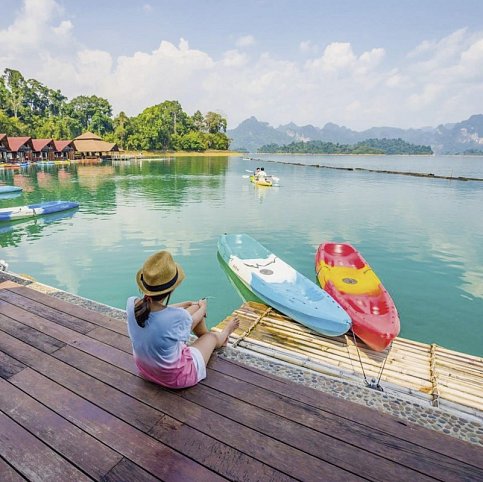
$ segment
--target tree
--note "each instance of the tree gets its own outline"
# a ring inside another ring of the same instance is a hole
[[[173,148],[172,139],[172,135],[182,136],[189,131],[189,116],[182,109],[179,101],[166,101],[161,104],[149,107],[132,120],[132,138],[128,143],[132,148],[150,150],[165,150]]]
[[[111,121],[112,109],[110,103],[105,99],[93,95],[91,96],[79,96],[74,98],[66,105],[65,110],[66,114],[79,121],[83,129],[90,130],[101,135],[112,131],[112,119]]]
[[[19,71],[7,68],[4,72],[4,82],[7,92],[7,105],[10,109],[13,117],[17,118],[25,97],[26,85],[25,79]]]
[[[36,137],[43,138],[66,139],[73,139],[82,133],[82,127],[78,120],[66,116],[64,117],[58,117],[52,116],[45,118],[40,118],[41,121],[36,128],[35,133]]]
[[[111,137],[114,142],[119,145],[120,148],[123,149],[126,147],[127,140],[130,127],[130,120],[128,116],[124,112],[120,112],[118,116],[114,119],[113,124],[114,129],[113,133]]]
[[[226,132],[227,124],[226,119],[219,114],[214,112],[208,112],[205,116],[205,125],[208,133],[215,134],[219,132]]]
[[[201,152],[206,150],[208,146],[207,134],[200,132],[196,131],[192,131],[182,136],[177,135],[173,137],[173,146],[176,150],[193,151]]]
[[[191,120],[192,126],[195,131],[197,131],[201,132],[205,131],[205,121],[202,113],[198,110],[192,115]]]
[[[218,150],[228,150],[230,141],[226,134],[219,132],[214,134],[206,134],[207,138],[208,148]]]
[[[20,136],[24,134],[27,130],[27,126],[21,122],[18,118],[13,117],[9,117],[1,108],[0,111],[0,132],[5,133],[9,136]]]

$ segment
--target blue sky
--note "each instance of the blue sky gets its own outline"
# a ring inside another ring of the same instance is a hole
[[[442,1],[431,0],[367,1],[209,0],[147,1],[125,0],[0,0],[0,71],[7,67],[19,69],[27,78],[36,78],[50,87],[59,88],[70,98],[82,94],[97,94],[110,100],[115,114],[122,110],[133,116],[148,106],[170,99],[178,99],[187,112],[214,110],[226,115],[230,128],[252,115],[275,126],[289,122],[322,126],[328,121],[358,129],[379,125],[414,127],[459,121],[475,113],[483,113],[483,2],[478,0]]]

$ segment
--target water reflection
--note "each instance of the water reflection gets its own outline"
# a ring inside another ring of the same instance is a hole
[[[2,201],[3,200],[14,199],[20,196],[21,196],[21,191],[17,191],[13,192],[5,193],[0,193],[0,205]]]
[[[78,209],[72,209],[72,210],[49,214],[33,218],[26,218],[6,223],[4,222],[0,223],[0,246],[4,247],[11,246],[17,246],[26,238],[27,240],[38,239],[42,235],[46,235],[42,232],[49,226],[55,224],[59,224],[60,221],[72,218],[77,210]]]

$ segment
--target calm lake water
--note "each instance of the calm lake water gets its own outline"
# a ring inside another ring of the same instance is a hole
[[[40,282],[119,308],[124,308],[127,297],[138,293],[134,275],[147,256],[160,249],[169,249],[185,269],[187,277],[174,296],[174,301],[209,297],[208,314],[210,326],[216,324],[241,304],[240,296],[229,281],[217,258],[217,238],[222,233],[248,233],[303,274],[315,281],[314,256],[318,245],[325,241],[347,241],[356,246],[384,283],[398,307],[404,337],[482,356],[483,350],[483,182],[466,182],[365,172],[314,168],[311,164],[434,173],[440,175],[483,177],[483,159],[467,157],[337,156],[287,156],[265,155],[263,163],[235,157],[197,157],[162,160],[125,161],[111,164],[34,167],[15,173],[0,170],[0,182],[22,186],[24,192],[14,197],[0,196],[0,208],[56,199],[79,201],[80,209],[66,213],[13,223],[0,223],[0,257],[8,262],[11,272],[28,274]],[[280,178],[279,187],[262,188],[251,185],[245,175],[259,165]],[[299,162],[307,166],[293,165],[289,162]]]

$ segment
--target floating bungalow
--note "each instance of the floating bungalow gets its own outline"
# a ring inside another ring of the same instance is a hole
[[[111,143],[104,141],[98,136],[90,132],[86,132],[75,138],[73,142],[75,150],[76,156],[82,159],[91,159],[96,158],[111,157],[113,152],[118,152],[119,148],[115,143]]]
[[[114,152],[119,152],[118,146],[114,143],[110,143],[103,140],[98,136],[90,132],[86,132],[72,140],[34,139],[30,137],[8,137],[7,134],[0,134],[0,163],[12,163],[16,164],[29,161],[65,161],[77,159],[91,159],[111,158]]]
[[[75,158],[75,150],[74,146],[73,141],[67,140],[54,140],[55,152],[55,159],[72,160]]]
[[[55,147],[53,139],[32,139],[33,149],[33,160],[38,161],[53,161],[55,157]]]
[[[7,159],[14,162],[23,162],[31,160],[34,148],[33,143],[31,137],[7,137],[8,150],[7,155]]]

